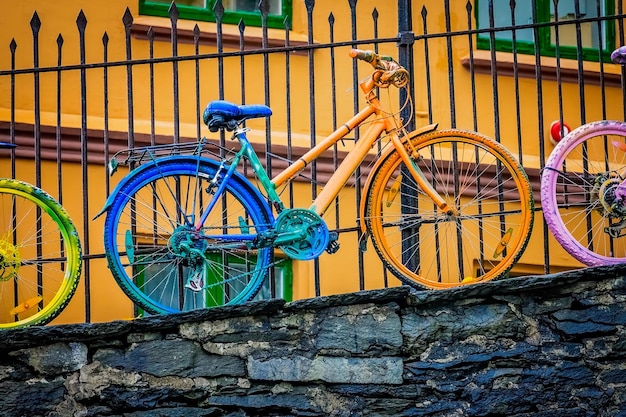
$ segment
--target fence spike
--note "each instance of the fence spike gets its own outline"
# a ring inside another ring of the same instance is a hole
[[[261,14],[261,16],[266,17],[269,13],[270,5],[268,0],[260,0],[257,5],[259,10]]]
[[[217,0],[213,8],[214,13],[217,19],[221,20],[223,18],[224,12],[224,7],[221,0]]]
[[[36,11],[35,11],[32,18],[31,19],[30,23],[33,33],[38,33],[41,27],[41,21]]]
[[[179,17],[179,12],[174,0],[172,2],[168,10],[168,14],[172,22],[173,21],[177,21]]]
[[[11,53],[15,53],[16,47],[17,49],[17,44],[14,38],[13,37],[9,45]]]
[[[124,26],[128,28],[129,27],[132,25],[134,19],[128,7],[127,7],[123,16],[122,21],[124,24]]]
[[[87,24],[87,20],[85,15],[82,9],[81,9],[76,20],[76,23],[78,28],[81,33],[85,30]]]

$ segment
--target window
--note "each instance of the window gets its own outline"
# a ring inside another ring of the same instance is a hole
[[[551,25],[544,24],[557,21],[554,0],[536,0],[536,9],[535,13],[539,39],[535,39],[534,27],[527,27],[515,31],[515,50],[520,53],[534,54],[534,49],[537,45],[542,56],[556,56],[557,48],[557,30],[559,57],[577,59],[577,25],[580,29],[581,57],[585,60],[598,61],[601,51],[604,62],[610,62],[610,54],[615,48],[615,36],[614,21],[598,19],[614,14],[614,0],[558,0],[558,22],[565,24]],[[533,23],[533,2],[516,0],[514,9],[510,8],[510,0],[493,0],[494,28],[512,27],[514,13],[515,25],[528,25]],[[496,43],[496,50],[513,52],[513,30],[503,30],[494,32]],[[476,20],[479,29],[489,28],[489,2],[485,0],[476,0]],[[477,45],[479,49],[490,49],[490,33],[483,32],[478,34]],[[576,20],[576,3],[578,3],[580,25],[565,22]]]
[[[232,24],[237,24],[242,20],[247,26],[261,26],[261,15],[258,8],[259,0],[222,0],[222,4],[224,8],[223,23]],[[183,19],[207,21],[215,21],[214,7],[217,0],[176,0],[175,2],[179,13],[179,17]],[[291,0],[268,0],[269,4],[269,11],[267,19],[267,23],[268,27],[279,28],[284,28],[284,22],[285,18],[291,20]],[[167,17],[169,8],[171,4],[171,0],[139,0],[139,13],[143,15],[162,16]]]
[[[162,265],[147,262],[139,270],[137,274],[137,284],[145,294],[149,294],[164,305],[178,308],[179,290],[178,273],[170,268],[163,268]],[[285,258],[275,259],[273,282],[274,297],[272,298],[270,282],[271,277],[270,270],[254,300],[262,300],[276,298],[292,301],[292,288],[293,280],[291,259]],[[217,285],[194,294],[190,291],[186,292],[184,310],[202,307],[212,307],[223,304],[225,287]],[[236,258],[229,259],[228,267],[230,271],[239,270],[244,274],[246,266]],[[243,289],[243,282],[233,281],[229,283],[229,288],[239,291]],[[207,269],[206,282],[217,282],[218,278],[212,276],[214,270]],[[208,254],[209,262],[217,263],[221,261],[221,256],[216,254]],[[138,309],[139,316],[148,315],[144,310]],[[187,267],[183,267],[183,275],[188,273]],[[158,293],[160,297],[155,298]]]

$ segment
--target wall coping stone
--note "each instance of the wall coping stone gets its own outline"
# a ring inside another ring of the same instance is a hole
[[[208,321],[247,316],[270,315],[277,312],[294,313],[299,311],[318,310],[332,307],[365,304],[387,304],[393,301],[401,307],[409,305],[445,304],[452,300],[480,298],[531,293],[548,289],[554,293],[560,288],[584,280],[589,281],[590,287],[594,285],[593,277],[607,279],[623,277],[626,273],[626,264],[583,268],[555,274],[518,277],[443,290],[418,290],[405,286],[318,297],[290,302],[279,299],[257,301],[234,306],[227,306],[181,313],[145,317],[132,320],[97,323],[66,324],[53,326],[36,326],[2,331],[0,342],[0,353],[27,347],[47,345],[58,342],[83,342],[116,338],[133,333],[164,332],[177,329],[182,323]]]

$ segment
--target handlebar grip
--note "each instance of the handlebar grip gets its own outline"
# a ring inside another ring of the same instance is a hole
[[[349,53],[350,57],[359,59],[370,63],[375,60],[377,54],[373,51],[367,50],[351,49]]]
[[[626,46],[621,46],[621,47],[612,52],[611,57],[612,62],[623,65],[626,64]]]

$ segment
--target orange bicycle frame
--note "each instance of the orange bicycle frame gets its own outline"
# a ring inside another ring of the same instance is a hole
[[[275,189],[289,182],[325,151],[335,144],[373,115],[377,115],[363,135],[356,141],[353,149],[349,152],[317,196],[310,207],[311,210],[322,216],[343,187],[350,176],[363,161],[382,133],[386,132],[389,136],[392,144],[410,170],[413,178],[442,211],[447,211],[451,209],[438,193],[430,184],[412,160],[419,156],[413,149],[410,155],[404,143],[397,133],[397,127],[400,123],[393,117],[383,117],[378,97],[373,92],[375,85],[371,77],[359,84],[367,99],[367,106],[334,132],[307,152],[300,158],[285,169],[271,180],[271,186]]]

